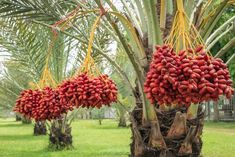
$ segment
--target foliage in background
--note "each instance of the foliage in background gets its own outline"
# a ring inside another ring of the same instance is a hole
[[[221,48],[223,48],[230,40],[234,40],[235,36],[235,19],[234,21],[234,25],[232,30],[223,37],[212,47],[211,51],[214,56]],[[231,18],[235,16],[235,8],[233,4],[232,6],[228,7],[224,12],[216,25],[214,29],[215,30],[221,26],[224,23]],[[234,54],[235,54],[235,43],[222,57],[222,58],[226,63],[230,57]],[[231,73],[231,76],[234,82],[235,82],[235,57],[232,62],[229,65],[229,69]]]

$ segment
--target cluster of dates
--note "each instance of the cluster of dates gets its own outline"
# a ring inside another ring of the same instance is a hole
[[[159,105],[169,105],[176,104],[180,106],[187,106],[187,107],[191,104],[195,104],[211,100],[217,101],[220,95],[224,95],[229,99],[234,92],[234,91],[227,66],[221,59],[214,58],[206,54],[202,46],[198,46],[195,50],[180,51],[177,55],[174,51],[169,45],[165,45],[161,46],[157,46],[156,51],[153,55],[153,57],[144,87],[147,97],[150,101],[152,103],[158,102]]]
[[[33,115],[36,115],[33,117],[36,121],[47,120],[51,120],[59,118],[62,114],[66,114],[68,111],[73,109],[73,106],[69,104],[64,103],[60,103],[59,94],[58,90],[57,89],[53,89],[49,87],[45,87],[41,92],[42,94],[41,98],[39,102],[39,106],[34,110]]]
[[[117,88],[115,83],[110,79],[109,79],[107,75],[101,75],[97,77],[90,77],[87,73],[83,73],[74,78],[64,81],[58,88],[58,90],[60,94],[60,99],[61,103],[67,103],[73,105],[77,107],[85,107],[89,108],[89,107],[93,108],[95,107],[99,108],[103,105],[107,105],[109,106],[112,102],[116,102],[117,100]]]
[[[42,94],[40,90],[34,90],[28,89],[30,90],[25,90],[20,93],[20,95],[16,101],[15,108],[14,106],[14,111],[20,113],[25,117],[31,118],[35,116],[33,115],[36,113],[33,113],[35,109],[36,108],[38,107],[40,99],[41,99]]]
[[[72,106],[67,105],[69,104],[64,104],[60,103],[59,98],[59,94],[57,90],[53,90],[53,89],[49,87],[45,87],[44,89],[40,90],[26,90],[22,91],[18,99],[17,99],[14,111],[21,113],[24,116],[30,118],[35,119],[35,121],[40,121],[56,119],[60,117],[63,113],[67,113],[70,110],[72,110]]]
[[[99,108],[103,105],[109,105],[113,102],[117,102],[117,88],[115,83],[110,79],[109,79],[107,75],[101,75],[97,77],[90,77],[85,73],[71,79],[65,81],[55,89],[48,87],[43,88],[45,89],[39,90],[26,90],[22,91],[18,99],[17,99],[14,111],[22,114],[23,116],[34,119],[36,121],[51,120],[59,118],[64,114],[71,110],[75,107],[85,107],[89,108],[90,107],[94,108],[95,107]]]

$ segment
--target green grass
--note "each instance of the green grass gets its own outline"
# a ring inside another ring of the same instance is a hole
[[[220,122],[218,123],[206,123],[206,124],[203,135],[203,143],[204,141],[203,150],[203,155],[206,157],[234,157],[235,155],[235,123],[228,123]]]
[[[102,126],[98,125],[98,121],[92,120],[84,120],[78,121],[73,123],[72,130],[73,138],[74,142],[73,144],[75,148],[72,150],[56,152],[52,152],[47,150],[48,140],[48,136],[42,136],[36,137],[32,135],[33,128],[32,125],[24,125],[11,119],[0,119],[0,157],[69,157],[127,157],[129,153],[129,147],[131,131],[127,128],[117,128],[117,122],[112,120],[104,120]],[[204,157],[234,157],[235,151],[235,123],[206,123],[203,136],[204,145],[203,146],[203,153]]]

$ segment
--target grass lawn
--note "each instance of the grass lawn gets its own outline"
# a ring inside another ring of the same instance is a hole
[[[127,128],[117,128],[117,122],[112,120],[104,120],[102,126],[98,125],[98,121],[92,120],[82,120],[74,122],[72,127],[72,131],[74,143],[74,150],[55,152],[51,152],[46,149],[48,142],[48,136],[42,136],[36,137],[32,136],[33,126],[31,125],[23,125],[19,122],[16,122],[12,119],[0,119],[0,157],[128,157],[129,151],[129,147],[131,131]],[[235,123],[207,123],[204,130],[203,140],[204,142],[203,153],[204,157],[234,157],[235,151]]]

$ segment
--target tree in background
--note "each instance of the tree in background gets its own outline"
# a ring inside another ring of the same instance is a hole
[[[14,29],[10,29],[11,22],[9,22],[11,17],[3,19],[4,24],[2,26],[3,31],[1,35],[2,41],[1,46],[7,50],[7,51],[16,62],[22,66],[21,70],[29,74],[31,82],[27,81],[27,85],[29,82],[33,86],[21,88],[21,90],[29,88],[37,87],[37,83],[40,82],[44,72],[48,53],[47,48],[50,47],[50,40],[52,39],[47,37],[52,35],[47,29],[40,28],[41,26],[37,24],[27,25],[28,21],[19,18],[17,21],[12,21],[16,22],[13,28]],[[72,76],[84,60],[87,48],[80,44],[76,41],[72,40],[73,38],[65,36],[61,34],[54,44],[51,54],[51,58],[49,58],[50,66],[48,69],[52,74],[53,78],[56,83],[60,83],[65,78]],[[52,121],[51,125],[49,125],[50,137],[50,147],[57,150],[69,148],[72,144],[71,127],[70,127],[73,117],[65,115],[59,119]],[[105,45],[108,41],[105,33],[100,33],[100,37],[99,41],[103,43],[99,44],[103,48],[105,48]],[[41,127],[45,127],[45,123],[40,121],[35,124],[35,132],[40,131],[40,130],[44,131],[46,130]],[[91,24],[94,24],[89,22],[83,23],[78,27],[82,27],[90,31]],[[83,32],[83,36],[87,39],[87,36],[91,33],[87,32]],[[93,57],[98,61],[100,57],[93,53]],[[62,24],[62,28],[67,29],[67,25]],[[78,47],[81,53],[73,53],[78,51]],[[10,100],[17,100],[15,98]],[[55,21],[58,18],[54,18]]]

